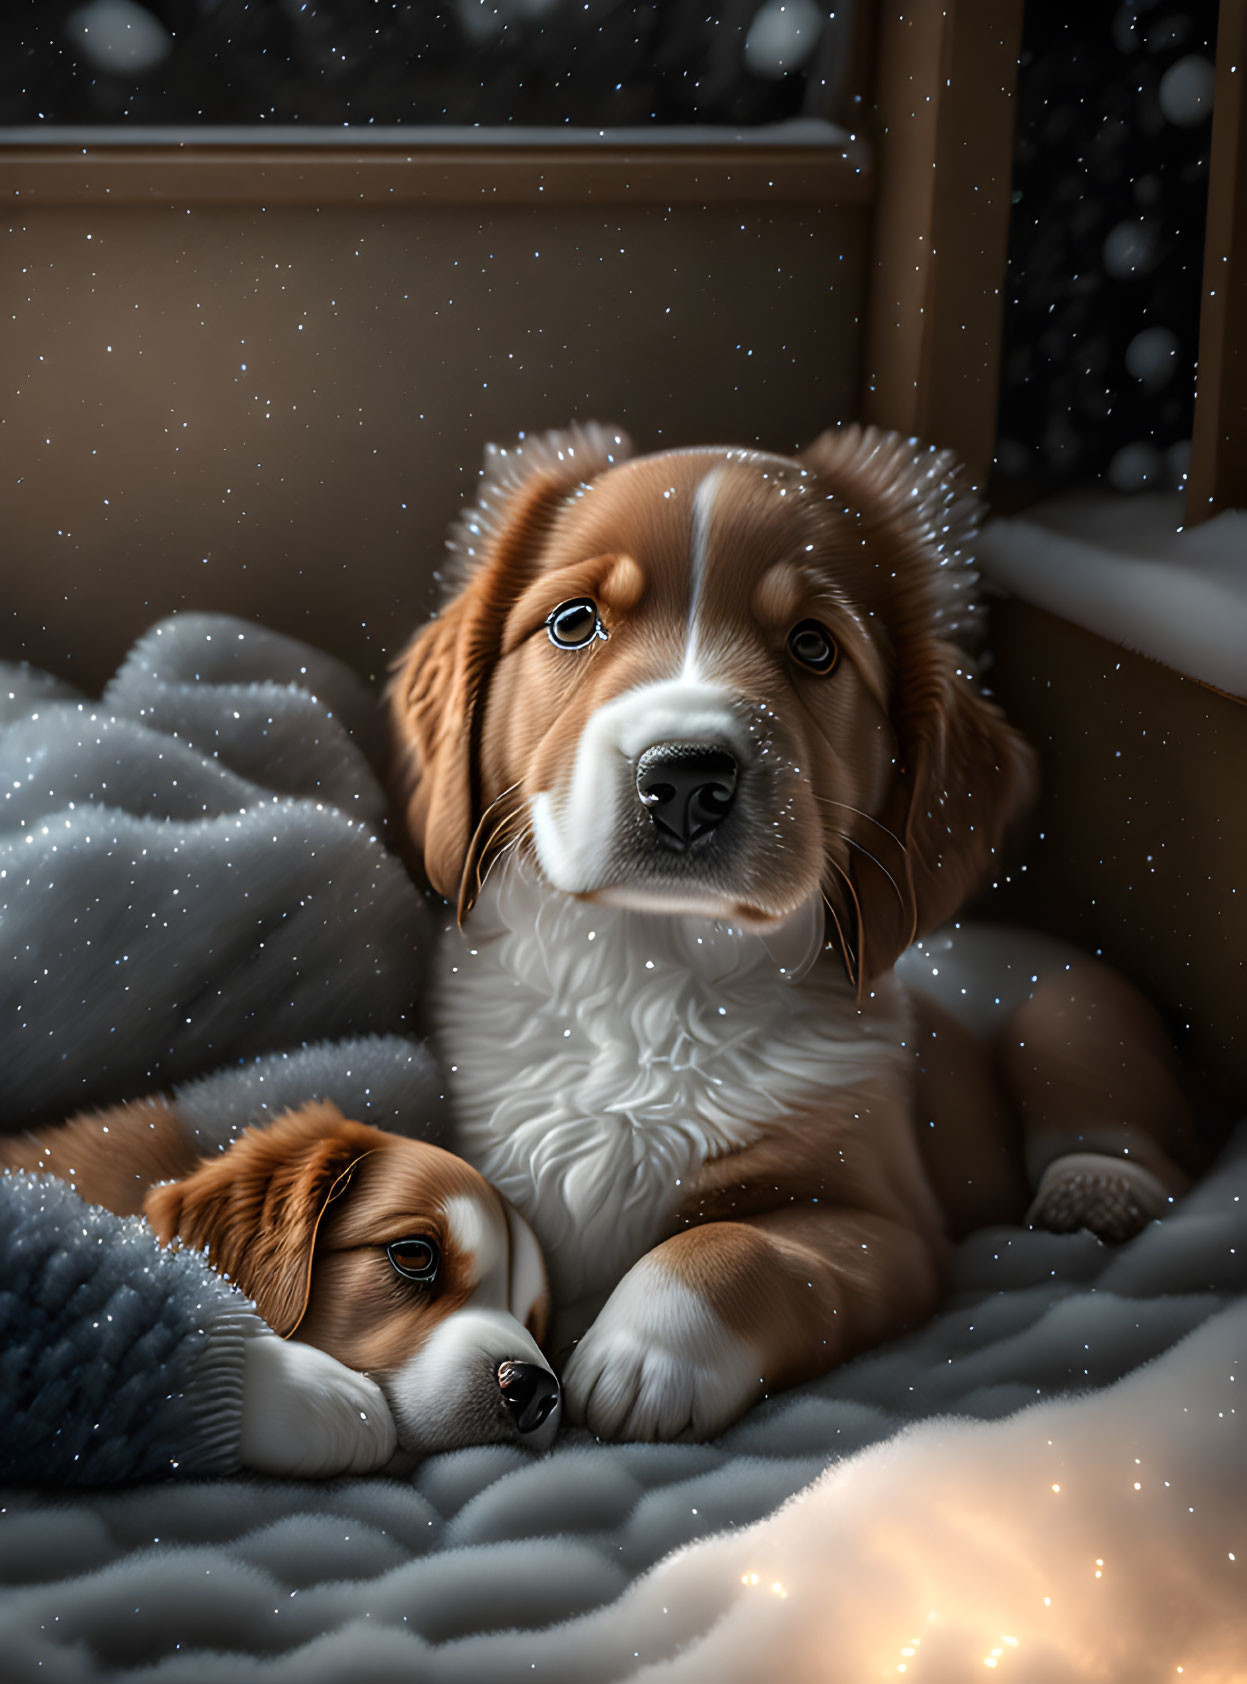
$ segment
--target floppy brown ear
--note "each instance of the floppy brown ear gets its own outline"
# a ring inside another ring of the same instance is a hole
[[[887,628],[895,661],[890,713],[898,747],[893,781],[879,819],[884,828],[861,838],[869,852],[854,850],[849,884],[827,885],[838,919],[856,930],[856,978],[859,988],[890,966],[916,937],[946,921],[989,878],[1006,830],[1025,808],[1034,791],[1034,755],[997,706],[981,693],[974,656],[980,616],[970,555],[981,512],[955,457],[894,433],[854,425],[824,433],[801,456],[855,521],[871,564],[864,586],[868,608]]]
[[[346,1120],[332,1103],[315,1102],[275,1119],[270,1125],[248,1128],[222,1156],[206,1160],[186,1178],[152,1189],[142,1211],[163,1246],[176,1240],[187,1249],[207,1249],[209,1261],[254,1300],[261,1315],[284,1338],[295,1332],[304,1314],[308,1298],[316,1232],[327,1205],[345,1190],[353,1166],[370,1152],[386,1145],[386,1136],[374,1127]]]
[[[631,443],[620,429],[591,424],[533,437],[506,449],[488,446],[478,501],[461,519],[450,542],[459,589],[435,620],[418,633],[396,664],[388,699],[399,785],[408,831],[421,856],[429,882],[465,915],[473,900],[483,862],[474,847],[483,816],[479,772],[479,735],[487,690],[509,608],[531,577],[535,559],[559,507],[570,492],[631,454]]]

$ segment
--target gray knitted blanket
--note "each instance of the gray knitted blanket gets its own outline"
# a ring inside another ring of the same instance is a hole
[[[1247,1356],[1247,1135],[1172,1215],[1118,1250],[1080,1236],[989,1229],[959,1248],[955,1295],[917,1333],[759,1406],[715,1444],[605,1446],[568,1431],[544,1459],[496,1445],[429,1458],[408,1478],[308,1483],[189,1477],[229,1466],[226,1430],[214,1442],[188,1399],[219,1334],[218,1399],[229,1407],[229,1341],[247,1307],[191,1259],[159,1257],[141,1232],[38,1182],[0,1186],[0,1444],[14,1474],[33,1471],[62,1489],[0,1488],[0,1677],[12,1682],[142,1679],[148,1684],[376,1681],[743,1684],[774,1676],[800,1684],[898,1675],[950,1684],[993,1668],[1027,1684],[1233,1676],[1247,1648],[1247,1439],[1239,1394]],[[385,1127],[437,1130],[436,1083],[409,1016],[424,909],[379,839],[383,812],[366,731],[373,703],[334,663],[242,623],[191,615],[156,628],[96,705],[31,672],[3,674],[9,722],[0,733],[0,1075],[2,1127],[23,1127],[89,1103],[174,1085],[200,1128],[223,1140],[249,1120],[318,1092]],[[69,1493],[63,1487],[177,1471],[178,1479]]]
[[[300,644],[232,618],[194,614],[160,623],[135,647],[97,704],[29,668],[0,668],[0,1128],[11,1130],[66,1117],[76,1109],[172,1087],[210,1147],[267,1114],[328,1090],[348,1112],[393,1128],[436,1134],[438,1086],[431,1061],[410,1032],[425,914],[420,896],[380,839],[386,804],[372,765],[377,746],[376,698],[348,669]],[[195,1257],[160,1253],[143,1224],[87,1209],[68,1189],[42,1177],[0,1178],[0,1478],[77,1484],[232,1471],[240,1417],[242,1342],[256,1322],[245,1300]]]

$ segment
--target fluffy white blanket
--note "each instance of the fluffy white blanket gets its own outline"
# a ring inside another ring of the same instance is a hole
[[[998,1229],[974,1235],[959,1251],[957,1293],[930,1326],[813,1384],[770,1400],[714,1445],[606,1447],[569,1432],[544,1459],[494,1446],[429,1459],[411,1478],[298,1485],[237,1479],[74,1495],[0,1492],[0,1674],[6,1681],[141,1678],[153,1684],[324,1680],[547,1681],[666,1680],[963,1680],[989,1669],[1031,1684],[1247,1677],[1247,1444],[1239,1398],[1247,1355],[1247,1131],[1175,1214],[1116,1251],[1090,1238]],[[340,1081],[393,1125],[394,1041],[309,1053],[321,1092]],[[249,1063],[194,1090],[208,1112],[244,1121],[299,1059]],[[379,861],[366,882],[369,925],[382,939],[389,868]],[[23,1098],[37,1112],[34,1065],[22,1065]],[[334,1027],[323,993],[312,1001],[321,1035]],[[354,798],[347,775],[327,807]],[[365,970],[370,984],[385,970],[374,951]],[[401,1027],[381,1019],[340,1029]]]

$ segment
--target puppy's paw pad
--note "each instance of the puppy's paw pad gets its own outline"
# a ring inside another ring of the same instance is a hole
[[[328,1477],[369,1472],[383,1465],[396,1449],[397,1435],[386,1399],[375,1382],[312,1346],[283,1341],[266,1332],[248,1340],[245,1349],[239,1458],[244,1467],[257,1472],[288,1477]]]
[[[565,1403],[569,1417],[604,1439],[661,1441],[711,1437],[735,1421],[761,1391],[758,1359],[751,1349],[731,1332],[701,1295],[664,1276],[643,1260],[623,1280],[576,1349],[563,1378]]]
[[[1086,1228],[1104,1240],[1119,1244],[1133,1237],[1168,1208],[1169,1196],[1161,1181],[1144,1168],[1125,1159],[1086,1152],[1056,1159],[1045,1171],[1025,1220],[1027,1225],[1057,1233],[1071,1233]]]

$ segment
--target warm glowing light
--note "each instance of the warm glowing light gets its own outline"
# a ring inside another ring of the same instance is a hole
[[[1058,1483],[1054,1483],[1051,1487],[1052,1493],[1059,1493],[1061,1489],[1060,1485]]]
[[[903,1657],[913,1657],[921,1643],[921,1637],[915,1636],[909,1640],[907,1644],[899,1651]],[[902,1674],[907,1672],[907,1659],[897,1663],[896,1671]],[[933,1610],[928,1618],[932,1619],[936,1617]]]

